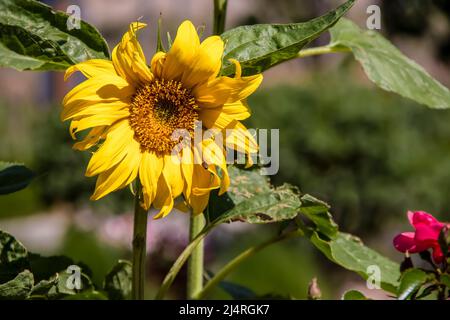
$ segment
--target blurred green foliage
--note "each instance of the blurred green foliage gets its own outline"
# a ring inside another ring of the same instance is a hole
[[[253,113],[247,125],[257,128],[280,128],[280,171],[272,180],[278,184],[289,182],[299,186],[303,192],[307,192],[331,204],[333,213],[340,226],[347,231],[375,231],[384,225],[392,217],[404,217],[406,209],[427,210],[439,217],[449,216],[450,198],[450,111],[429,110],[413,102],[371,87],[364,87],[347,76],[349,70],[341,70],[340,75],[327,73],[317,75],[308,82],[294,86],[280,86],[259,91],[248,99]]]

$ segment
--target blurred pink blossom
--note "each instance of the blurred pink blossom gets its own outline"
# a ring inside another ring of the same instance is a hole
[[[439,235],[443,227],[450,225],[439,221],[430,214],[423,211],[408,211],[407,215],[410,223],[414,228],[416,232],[404,232],[396,236],[393,241],[394,246],[398,251],[403,252],[416,253],[430,249],[433,251],[433,260],[437,263],[441,263],[444,257],[443,253],[438,242]]]

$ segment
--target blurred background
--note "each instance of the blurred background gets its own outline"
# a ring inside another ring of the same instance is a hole
[[[450,111],[431,110],[377,88],[369,82],[359,66],[348,53],[289,61],[266,72],[263,86],[248,100],[254,114],[246,124],[253,128],[280,128],[280,171],[271,181],[275,184],[290,182],[302,190],[328,202],[342,231],[351,232],[363,238],[366,243],[397,261],[403,257],[391,245],[394,234],[411,229],[406,220],[406,210],[425,210],[444,220],[450,221]],[[37,73],[0,69],[0,160],[22,162],[39,174],[28,189],[0,198],[0,229],[12,233],[32,251],[48,255],[65,254],[92,267],[94,281],[100,284],[104,276],[119,258],[129,258],[132,227],[132,197],[128,188],[96,202],[88,202],[96,179],[83,177],[89,154],[73,151],[67,124],[59,121],[62,96],[83,78],[77,76],[65,84],[61,73]],[[309,281],[316,276],[324,298],[337,299],[347,288],[357,288],[372,297],[384,297],[382,292],[369,291],[358,277],[331,264],[305,241],[297,239],[268,248],[245,263],[227,279],[250,288],[260,295],[275,293],[305,299]],[[381,32],[443,84],[450,87],[450,2],[443,0],[359,0],[347,16],[365,28],[366,9],[371,3],[381,6],[382,21]],[[149,25],[139,36],[148,60],[155,51],[157,19],[162,14],[164,30],[174,36],[180,22],[188,18],[196,25],[205,26],[204,37],[211,33],[213,0],[111,0],[81,1],[43,1],[64,12],[70,4],[80,5],[82,18],[97,27],[113,49],[132,21],[139,19]],[[322,0],[229,0],[227,28],[243,24],[300,22],[319,16],[343,2]],[[148,294],[151,298],[166,272],[187,242],[188,218],[183,213],[173,213],[166,219],[149,222]],[[214,272],[228,260],[249,246],[269,238],[277,229],[273,226],[249,226],[238,222],[218,228],[206,241],[206,268]],[[184,297],[184,274],[180,274],[171,292],[171,298]],[[329,40],[325,35],[311,45],[325,45]],[[211,298],[229,298],[218,288]]]

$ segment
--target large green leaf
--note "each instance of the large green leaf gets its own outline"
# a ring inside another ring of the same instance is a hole
[[[19,274],[13,279],[3,284],[0,284],[0,299],[5,299],[12,300],[23,299],[27,298],[33,286],[34,281],[33,276],[31,272],[26,270]]]
[[[217,192],[213,191],[210,196],[210,200],[206,212],[209,221],[212,221],[227,211],[233,208],[237,204],[256,195],[265,193],[270,191],[270,183],[268,177],[262,174],[262,169],[257,168],[257,169],[246,170],[235,166],[228,166],[228,172],[231,182],[228,191],[219,197]]]
[[[359,274],[365,279],[369,277],[370,266],[375,266],[379,268],[380,272],[380,285],[385,290],[395,293],[398,282],[400,276],[399,265],[375,251],[365,246],[360,239],[349,234],[339,232],[334,239],[329,240],[325,240],[320,237],[316,231],[309,232],[305,232],[309,237],[312,243],[331,261],[347,269],[355,272]]]
[[[132,277],[132,264],[128,261],[120,260],[106,276],[104,284],[104,289],[108,294],[109,298],[113,300],[122,300],[129,299],[131,295]]]
[[[67,25],[68,15],[64,13],[55,11],[50,7],[40,2],[32,0],[1,0],[0,5],[0,66],[9,67],[19,70],[64,70],[71,65],[89,59],[97,58],[104,59],[109,57],[108,47],[104,39],[94,27],[83,21],[80,24],[80,29],[75,28],[68,30]]]
[[[228,59],[232,58],[237,60],[241,63],[243,75],[251,75],[259,73],[267,69],[284,61],[294,58],[303,47],[334,25],[352,6],[356,0],[350,0],[334,10],[322,16],[304,23],[282,24],[264,24],[241,26],[227,31],[221,35],[225,43],[225,47],[223,59],[222,74],[227,76],[233,74],[234,68]]]
[[[394,46],[380,34],[374,31],[368,31],[362,30],[352,22],[343,18],[334,27],[330,29],[331,37],[330,47],[343,47],[351,49],[355,57],[361,64],[369,79],[384,90],[391,91],[408,98],[414,100],[431,108],[450,108],[450,91],[445,87],[429,75],[422,67],[404,55]]]
[[[35,176],[34,172],[29,169],[23,165],[16,163],[0,162],[0,194],[7,194],[18,191],[28,186],[28,185]]]
[[[219,218],[220,222],[232,221],[236,220],[243,221],[250,223],[270,223],[293,219],[297,216],[301,203],[295,188],[287,184],[280,187],[274,188],[268,192],[256,195],[239,203],[232,209],[228,211]]]
[[[210,201],[210,205],[207,211],[209,216],[209,220],[216,224],[238,220],[250,223],[270,223],[293,219],[298,215],[299,210],[301,203],[298,190],[294,187],[286,184],[276,188],[271,186],[266,176],[262,175],[261,169],[245,170],[230,166],[229,171],[230,177],[232,182],[227,193]]]

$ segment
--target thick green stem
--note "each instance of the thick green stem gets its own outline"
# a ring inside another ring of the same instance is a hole
[[[198,243],[193,250],[191,255],[188,261],[187,272],[187,298],[191,299],[202,290],[203,286],[203,260],[204,244],[202,238]],[[203,214],[199,214],[195,215],[191,214],[190,223],[189,241],[193,242],[203,229],[205,225],[205,219]]]
[[[297,230],[284,234],[279,235],[264,242],[256,246],[250,248],[246,250],[229,262],[217,273],[213,276],[205,286],[198,294],[194,296],[194,299],[202,299],[215,287],[230,273],[239,266],[242,262],[251,257],[268,246],[279,242],[283,240],[297,236],[302,233]]]
[[[132,300],[144,300],[145,273],[146,251],[147,225],[147,211],[141,207],[140,203],[142,198],[142,187],[138,178],[136,186],[134,217],[134,226],[132,246]]]
[[[222,34],[225,30],[226,13],[227,5],[227,0],[214,0],[214,16],[213,33],[214,35],[218,35]]]
[[[315,47],[302,50],[297,54],[297,57],[301,58],[311,56],[326,54],[332,53],[345,52],[351,52],[351,48],[343,47],[323,46],[321,47]]]

